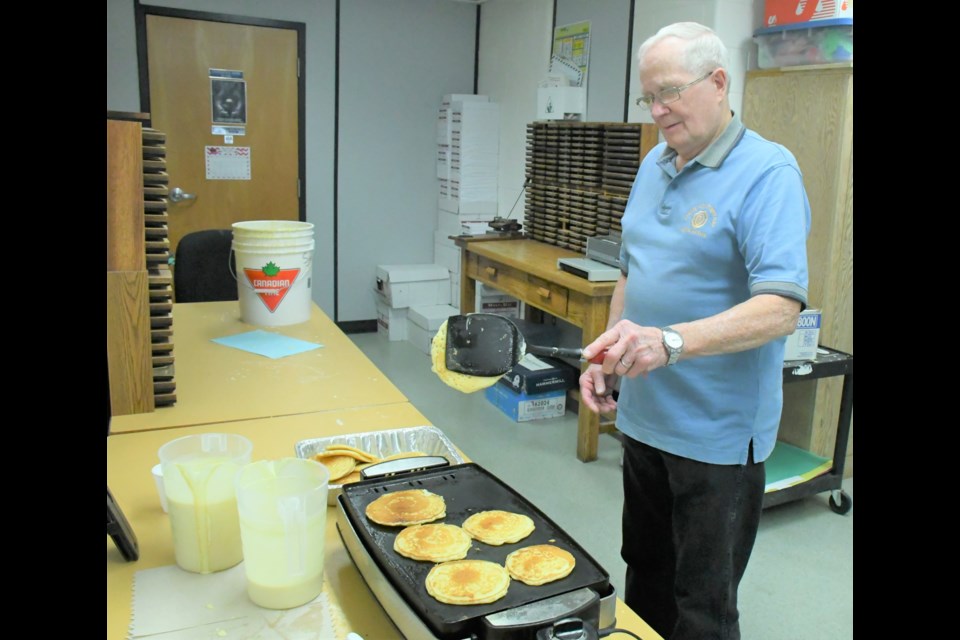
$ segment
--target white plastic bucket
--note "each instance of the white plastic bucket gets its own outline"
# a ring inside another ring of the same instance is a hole
[[[232,224],[234,239],[245,241],[250,240],[274,240],[284,238],[313,238],[314,228],[313,223],[285,220],[256,220],[236,222]]]
[[[309,321],[311,310],[312,259],[315,246],[312,224],[283,221],[253,221],[234,224],[234,237],[232,247],[235,257],[238,292],[242,322],[262,326],[284,326]],[[260,225],[259,229],[250,230],[249,225]],[[237,225],[247,225],[247,229],[239,230]],[[297,230],[295,225],[310,225]],[[270,226],[278,227],[271,232]]]

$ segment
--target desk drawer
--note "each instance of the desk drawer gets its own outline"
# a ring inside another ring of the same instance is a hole
[[[489,284],[538,308],[558,316],[565,316],[567,309],[569,291],[566,288],[481,256],[476,256],[476,263],[471,260],[467,270],[476,272],[468,274],[481,282]]]

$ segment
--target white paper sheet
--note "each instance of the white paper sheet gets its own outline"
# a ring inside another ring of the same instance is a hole
[[[247,596],[244,568],[242,563],[228,570],[204,575],[187,572],[174,565],[139,571],[134,576],[132,618],[128,638],[135,640],[149,638],[153,640],[290,640],[346,640],[349,630],[336,599],[325,579],[323,592],[310,603],[288,610],[272,610],[259,607],[251,602]]]

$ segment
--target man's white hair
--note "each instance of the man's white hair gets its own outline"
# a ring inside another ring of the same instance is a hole
[[[676,38],[686,42],[681,63],[684,69],[695,75],[705,74],[719,67],[726,69],[728,64],[728,52],[726,46],[712,29],[695,22],[679,22],[665,26],[641,44],[638,50],[636,59],[641,73],[643,69],[644,58],[648,50],[654,45],[668,38]]]

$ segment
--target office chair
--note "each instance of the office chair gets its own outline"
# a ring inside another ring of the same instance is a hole
[[[173,274],[175,302],[202,302],[238,300],[237,282],[234,275],[236,271],[235,258],[232,252],[232,230],[211,229],[188,233],[181,238],[176,249]]]

